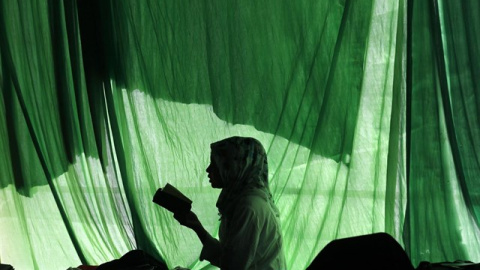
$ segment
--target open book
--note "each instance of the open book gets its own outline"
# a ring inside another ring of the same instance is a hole
[[[173,186],[167,183],[164,188],[159,188],[156,192],[153,198],[153,202],[157,204],[174,213],[183,212],[190,212],[191,208],[192,201]]]

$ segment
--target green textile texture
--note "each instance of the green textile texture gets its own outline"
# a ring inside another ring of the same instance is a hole
[[[125,0],[3,0],[0,7],[0,262],[13,265],[17,269],[65,269],[83,264],[97,265],[115,259],[133,249],[143,249],[172,268],[178,265],[195,269],[216,269],[205,261],[197,261],[202,245],[192,231],[179,225],[169,212],[151,202],[156,189],[170,182],[193,200],[193,208],[209,233],[218,234],[219,216],[215,205],[219,192],[210,187],[205,170],[209,163],[210,143],[234,135],[258,138],[268,152],[270,188],[280,213],[288,269],[305,269],[324,246],[335,239],[387,231],[403,246],[415,267],[421,261],[435,262],[461,260],[480,261],[480,66],[480,1],[419,0],[247,1]]]

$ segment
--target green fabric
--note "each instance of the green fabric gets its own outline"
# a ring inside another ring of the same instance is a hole
[[[63,269],[81,264],[98,264],[117,258],[136,247],[165,260],[170,267],[180,265],[196,269],[209,268],[206,262],[197,261],[202,246],[192,231],[180,226],[171,215],[151,202],[155,190],[169,181],[193,200],[193,209],[212,235],[218,232],[217,190],[211,189],[206,176],[211,142],[235,135],[255,137],[267,148],[271,192],[280,211],[288,269],[304,269],[327,243],[333,239],[386,231],[403,245],[415,266],[421,261],[480,260],[480,185],[480,93],[480,5],[478,1],[416,0],[380,1],[299,1],[147,1],[3,0],[0,6],[0,261],[22,269]]]
[[[473,64],[474,59],[478,59],[480,44],[478,39],[480,32],[478,15],[480,10],[480,3],[473,1],[414,1],[412,6],[411,21],[411,58],[409,66],[410,85],[409,90],[410,117],[408,130],[410,134],[409,157],[409,189],[407,218],[405,236],[406,246],[410,254],[433,261],[448,260],[452,261],[461,258],[478,261],[480,236],[479,231],[479,190],[478,178],[480,171],[479,146],[480,131],[479,112],[480,107],[479,84],[480,68]]]

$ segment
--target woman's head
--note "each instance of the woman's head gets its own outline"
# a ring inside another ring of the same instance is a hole
[[[268,187],[268,166],[266,153],[263,147],[259,141],[253,138],[247,137],[239,137],[235,136],[211,144],[211,161],[210,165],[207,169],[213,187],[223,188],[238,191],[247,188],[264,187]]]
[[[217,206],[222,217],[227,216],[231,211],[232,207],[235,207],[237,201],[243,196],[255,194],[263,197],[271,203],[272,209],[276,209],[273,203],[271,194],[268,185],[268,167],[267,158],[265,150],[259,141],[253,138],[247,137],[239,137],[235,136],[211,144],[211,164],[207,169],[212,187],[223,188],[217,202]]]

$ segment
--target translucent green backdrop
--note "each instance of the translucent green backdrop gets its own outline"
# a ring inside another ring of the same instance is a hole
[[[194,233],[175,222],[171,214],[150,202],[156,189],[169,181],[193,199],[193,207],[208,230],[215,235],[219,219],[215,205],[218,191],[211,189],[204,171],[209,161],[209,143],[233,135],[258,137],[268,151],[272,193],[280,210],[288,269],[304,269],[324,246],[333,239],[387,231],[403,245],[415,267],[421,261],[480,260],[480,8],[480,1],[415,0],[259,1],[184,1],[2,0],[0,6],[0,261],[21,269],[63,269],[81,264],[98,264],[117,258],[133,248],[143,249],[167,262],[170,267],[181,265],[197,269],[209,269],[207,262],[197,262],[201,246]]]

